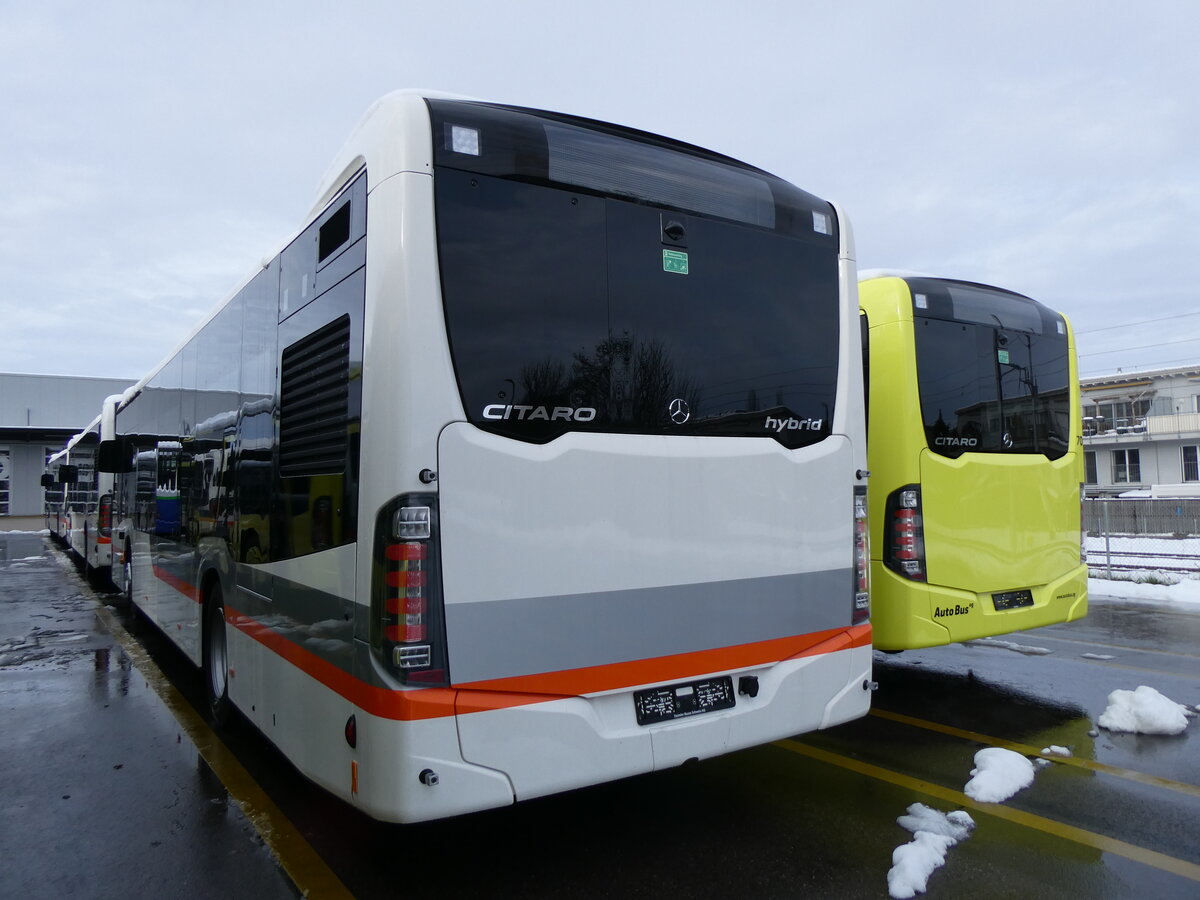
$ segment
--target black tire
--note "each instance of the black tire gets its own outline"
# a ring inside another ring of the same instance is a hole
[[[134,594],[133,589],[133,568],[131,548],[128,542],[124,548],[123,560],[122,564],[124,580],[124,589],[123,593],[124,601],[128,610],[133,613],[136,609],[133,599]]]
[[[91,541],[89,529],[85,523],[83,539],[83,551],[81,560],[86,581],[93,588],[98,588],[100,584],[97,568],[91,565],[89,561],[90,551],[90,541]]]
[[[222,592],[219,584],[214,582],[207,593],[204,606],[203,649],[203,676],[206,696],[212,721],[216,726],[226,726],[230,721],[232,709],[228,694],[228,665],[225,618]]]

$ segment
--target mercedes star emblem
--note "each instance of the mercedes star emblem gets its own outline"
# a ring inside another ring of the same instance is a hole
[[[668,409],[670,417],[673,423],[677,425],[681,425],[687,422],[690,417],[690,408],[685,400],[677,398],[670,402]]]

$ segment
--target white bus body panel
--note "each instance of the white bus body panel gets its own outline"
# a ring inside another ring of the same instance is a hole
[[[519,443],[457,423],[444,429],[439,457],[443,581],[452,679],[461,684],[648,659],[834,629],[848,625],[852,600],[851,490],[855,457],[846,439],[836,435],[818,445],[791,451],[770,440],[572,433],[543,446]],[[823,726],[826,702],[854,683],[858,702],[838,712],[848,718],[867,712],[870,649],[862,648],[851,683],[850,650],[740,671],[761,681],[758,698],[738,697],[735,708],[648,727],[637,725],[631,690],[458,716],[464,759],[507,772],[521,799],[712,755]]]
[[[457,602],[481,602],[715,582],[849,568],[852,548],[851,490],[854,462],[845,438],[835,435],[817,445],[790,451],[771,439],[570,433],[542,446],[493,435],[461,422],[443,430],[439,458],[444,592],[448,609]],[[847,621],[852,591],[849,579],[844,588]]]

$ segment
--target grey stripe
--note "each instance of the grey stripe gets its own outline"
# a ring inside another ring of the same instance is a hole
[[[238,594],[241,611],[314,655],[371,686],[394,689],[396,684],[384,680],[378,671],[380,666],[367,641],[370,623],[370,609],[367,605],[356,604],[334,595],[264,572],[249,564],[238,564]]]
[[[737,645],[849,626],[852,606],[852,571],[848,568],[811,573],[642,589],[448,604],[446,611],[451,677],[458,683],[574,669]]]
[[[236,606],[243,613],[318,657],[349,673],[354,673],[354,604],[350,601],[278,576],[268,575],[250,564],[238,563],[237,579],[239,588]]]

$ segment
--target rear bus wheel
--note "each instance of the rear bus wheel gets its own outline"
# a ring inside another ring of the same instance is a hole
[[[213,722],[220,727],[228,724],[231,716],[231,705],[228,694],[228,665],[225,617],[221,587],[214,583],[208,594],[204,609],[203,650],[203,670],[207,701]]]
[[[122,565],[124,580],[124,601],[127,607],[131,612],[136,611],[133,598],[134,597],[133,586],[133,568],[131,548],[127,543],[125,546]]]

